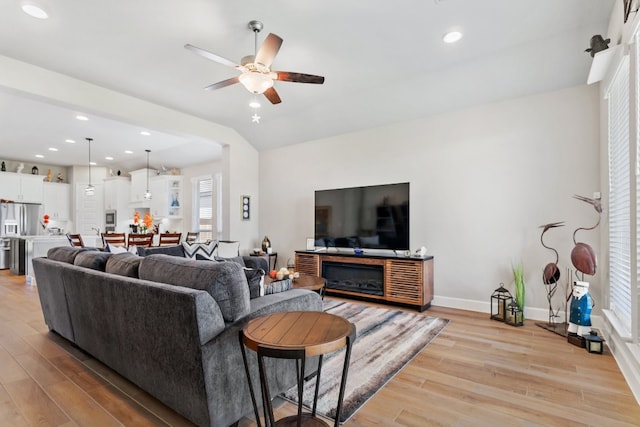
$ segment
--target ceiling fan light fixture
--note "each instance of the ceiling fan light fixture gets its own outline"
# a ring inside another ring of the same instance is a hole
[[[455,31],[450,31],[444,34],[443,39],[444,42],[449,44],[454,43],[462,39],[463,35],[461,31],[453,30]]]
[[[250,107],[256,109],[261,107],[261,105],[258,101],[254,99],[249,104]]]
[[[273,80],[267,75],[257,72],[248,72],[240,75],[239,78],[240,83],[249,91],[255,94],[262,94],[274,85]]]

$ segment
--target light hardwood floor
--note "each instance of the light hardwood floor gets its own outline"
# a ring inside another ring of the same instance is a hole
[[[515,328],[488,319],[488,314],[433,307],[423,314],[451,319],[450,323],[441,334],[347,422],[345,426],[533,426],[640,426],[640,410],[610,353],[596,356],[569,344],[559,336],[544,330],[527,321],[525,327]],[[15,276],[0,270],[0,426],[99,426],[122,425],[132,426],[163,425],[187,426],[192,424],[91,357],[71,346],[66,340],[47,330],[42,318],[36,286],[26,285],[23,276]],[[285,403],[277,410],[276,417],[291,414],[295,408]],[[255,425],[248,419],[243,419],[240,426]]]

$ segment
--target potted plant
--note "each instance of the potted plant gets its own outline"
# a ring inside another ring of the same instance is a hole
[[[524,312],[525,296],[525,284],[524,273],[523,268],[521,263],[519,263],[515,266],[512,266],[513,276],[514,274],[515,292],[515,301],[518,306],[522,312]]]

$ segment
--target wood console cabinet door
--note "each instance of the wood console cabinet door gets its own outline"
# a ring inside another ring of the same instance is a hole
[[[425,261],[419,260],[395,260],[387,259],[385,266],[385,300],[414,305],[423,306],[431,301],[433,294],[433,289],[432,260]]]
[[[320,276],[320,268],[319,256],[314,254],[296,253],[295,258],[295,270],[298,272],[315,276]]]

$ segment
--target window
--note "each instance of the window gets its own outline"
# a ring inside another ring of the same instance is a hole
[[[621,62],[609,89],[608,96],[608,128],[609,144],[608,148],[609,166],[609,270],[610,278],[609,293],[610,301],[609,308],[615,315],[622,326],[629,331],[631,330],[631,244],[631,200],[630,175],[629,108],[630,104],[629,89],[629,63],[628,58],[624,58]]]
[[[194,215],[194,222],[197,226],[197,230],[200,234],[199,239],[203,241],[211,240],[215,238],[214,233],[214,224],[216,224],[214,217],[214,189],[213,180],[210,176],[203,178],[198,178],[195,182],[196,191]]]

